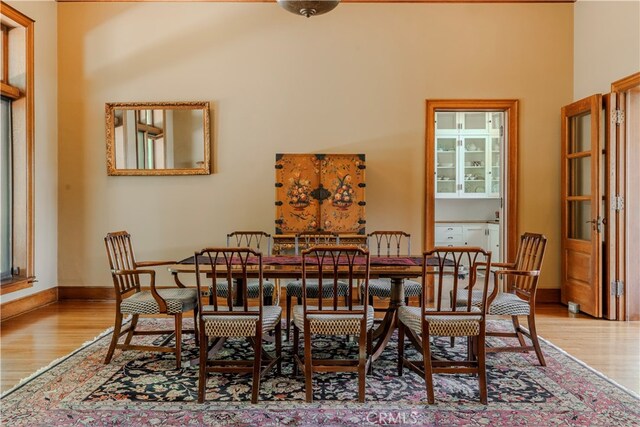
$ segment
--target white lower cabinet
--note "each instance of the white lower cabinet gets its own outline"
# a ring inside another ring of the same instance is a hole
[[[499,225],[486,223],[440,223],[435,226],[435,246],[443,246],[447,247],[462,246],[476,246],[492,252],[492,262],[500,262],[500,252]]]

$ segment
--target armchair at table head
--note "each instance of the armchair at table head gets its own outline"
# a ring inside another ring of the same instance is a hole
[[[514,263],[495,263],[491,266],[498,269],[493,271],[494,279],[494,285],[487,299],[488,314],[493,315],[511,316],[514,332],[487,331],[487,336],[506,337],[518,338],[519,346],[493,346],[487,348],[487,352],[535,352],[540,365],[545,366],[546,364],[536,331],[535,316],[535,298],[547,241],[545,235],[527,232],[522,235]],[[521,327],[518,316],[526,316],[528,325],[528,331]],[[467,300],[465,295],[459,295],[458,304],[466,304]],[[478,305],[478,294],[472,295],[474,305]],[[531,340],[532,345],[526,345],[525,336]]]
[[[181,341],[182,332],[190,332],[194,334],[194,330],[182,330],[182,317],[184,312],[194,310],[194,320],[197,316],[197,291],[180,285],[176,288],[157,289],[155,282],[155,271],[147,267],[152,267],[175,264],[175,261],[158,261],[136,262],[130,235],[127,231],[109,232],[104,239],[116,297],[116,315],[113,336],[105,360],[106,365],[110,362],[116,348],[124,350],[135,350],[169,352],[175,353],[177,369],[181,367]],[[174,317],[174,330],[144,331],[136,331],[140,314],[165,314]],[[131,344],[132,336],[156,334],[161,335],[170,333],[169,337],[159,346],[144,346]],[[132,316],[131,325],[126,329],[121,331],[124,313]],[[141,286],[141,277],[148,277],[150,290],[143,290]],[[176,347],[169,347],[165,344],[175,335]],[[123,344],[118,344],[119,337],[126,333],[127,336]]]

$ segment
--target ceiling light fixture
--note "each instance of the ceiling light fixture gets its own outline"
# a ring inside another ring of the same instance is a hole
[[[308,0],[277,0],[277,3],[286,10],[292,13],[308,17],[326,13],[334,9],[339,4],[339,0],[314,0],[316,1]]]

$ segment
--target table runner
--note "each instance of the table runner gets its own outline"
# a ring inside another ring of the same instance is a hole
[[[418,256],[408,256],[404,257],[370,257],[370,265],[375,266],[418,266],[422,265],[422,257]],[[302,261],[302,256],[263,256],[263,265],[300,265]],[[195,264],[195,257],[191,256],[180,261],[179,264]],[[209,264],[208,257],[200,255],[197,260],[202,264]],[[249,257],[248,264],[253,265],[258,264],[258,257]],[[364,257],[356,257],[355,264],[362,265],[366,262]],[[313,258],[307,258],[307,264],[317,264],[317,260]],[[225,264],[224,259],[218,259],[216,264]],[[340,264],[347,264],[346,258],[340,260]],[[432,263],[429,259],[429,265],[437,265],[437,262]],[[235,259],[234,264],[239,263]]]

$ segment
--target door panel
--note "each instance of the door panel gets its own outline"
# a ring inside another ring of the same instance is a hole
[[[580,304],[581,311],[596,317],[602,317],[602,287],[601,250],[602,232],[600,159],[601,153],[600,120],[602,98],[599,94],[573,103],[562,108],[562,233],[563,281],[561,291],[563,303],[574,302]]]

